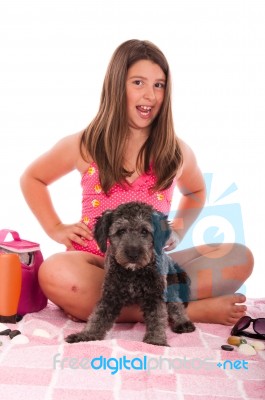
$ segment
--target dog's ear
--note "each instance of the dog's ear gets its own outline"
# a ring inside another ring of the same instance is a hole
[[[158,211],[156,211],[152,213],[152,222],[154,229],[154,248],[157,254],[161,255],[163,249],[166,243],[170,236],[171,231],[167,220],[167,216],[162,213]]]
[[[112,215],[113,215],[111,210],[106,210],[101,216],[97,218],[94,229],[94,237],[101,251],[101,252],[105,253],[107,249],[107,241],[109,234],[109,229],[112,223]]]

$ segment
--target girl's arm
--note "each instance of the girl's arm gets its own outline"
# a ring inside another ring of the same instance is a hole
[[[61,140],[50,150],[41,156],[36,160],[26,169],[21,178],[21,188],[25,198],[30,208],[40,223],[47,234],[54,240],[65,245],[68,249],[72,247],[71,240],[83,245],[83,238],[91,239],[91,234],[86,225],[80,222],[69,225],[63,224],[54,208],[49,192],[48,186],[52,183],[73,170],[79,168],[80,160],[79,141],[80,143],[80,134],[76,134],[67,137]]]
[[[202,173],[197,163],[195,155],[189,146],[180,139],[180,143],[183,154],[183,161],[182,172],[177,181],[177,185],[182,195],[178,207],[176,214],[172,223],[172,227],[181,240],[190,227],[196,219],[204,206],[206,197],[206,189]]]

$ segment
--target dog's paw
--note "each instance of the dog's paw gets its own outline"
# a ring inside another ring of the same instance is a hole
[[[99,338],[94,335],[88,333],[82,332],[80,333],[72,334],[68,335],[65,339],[66,342],[71,343],[83,342],[88,341],[92,341],[99,340]]]
[[[182,323],[176,323],[171,325],[171,328],[173,332],[178,333],[187,333],[192,332],[196,329],[194,324],[190,321],[189,320]]]
[[[165,346],[169,347],[169,343],[168,345],[167,341],[163,341],[151,340],[144,340],[143,342],[145,343],[154,345],[159,346]]]
[[[78,334],[72,334],[68,335],[65,339],[66,342],[71,343],[75,343],[83,341],[84,341],[88,340],[80,333],[76,333]]]
[[[170,347],[169,346],[167,342],[166,338],[157,338],[149,336],[146,335],[143,340],[144,343],[160,346],[166,346]]]

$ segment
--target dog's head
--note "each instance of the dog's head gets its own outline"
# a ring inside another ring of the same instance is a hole
[[[170,229],[165,215],[162,213],[153,209],[153,207],[147,204],[139,202],[123,203],[114,210],[107,210],[96,221],[94,232],[94,236],[102,252],[106,252],[108,240],[110,244],[110,251],[118,263],[124,267],[133,269],[143,267],[149,264],[154,257],[154,253],[161,254],[166,242],[170,235]]]

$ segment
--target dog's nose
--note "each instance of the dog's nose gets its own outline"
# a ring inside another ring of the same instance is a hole
[[[136,262],[138,260],[139,256],[139,249],[137,247],[133,246],[126,248],[125,252],[126,256],[127,257],[129,261],[134,262]]]

